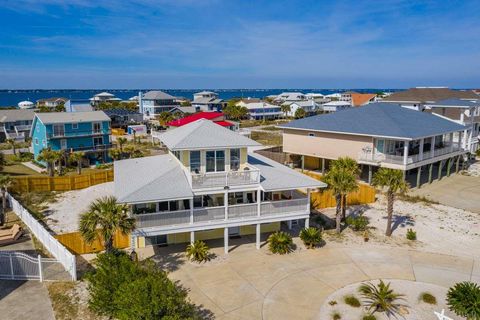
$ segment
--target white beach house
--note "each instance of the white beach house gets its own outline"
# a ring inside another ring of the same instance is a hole
[[[115,194],[120,202],[131,205],[131,213],[136,220],[137,226],[132,235],[132,247],[142,247],[150,245],[179,243],[204,239],[224,238],[225,253],[228,253],[228,237],[256,234],[256,246],[260,247],[260,233],[279,230],[281,221],[287,221],[291,227],[291,221],[305,220],[307,226],[310,212],[310,190],[326,187],[325,184],[259,155],[247,152],[247,147],[259,146],[256,142],[205,119],[201,119],[181,127],[166,132],[159,137],[161,141],[168,149],[168,154],[142,158],[117,161],[114,166],[115,182]]]

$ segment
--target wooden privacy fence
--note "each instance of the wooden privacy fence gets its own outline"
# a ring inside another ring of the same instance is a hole
[[[359,186],[358,191],[347,194],[347,205],[351,205],[366,204],[375,202],[375,198],[376,192],[375,188],[366,184],[360,183],[357,185]],[[312,192],[311,195],[312,207],[318,208],[322,208],[333,207],[337,204],[334,196],[331,190],[326,189],[322,191],[316,192]],[[304,174],[308,175],[316,179],[321,180],[321,175],[311,172],[305,171]]]
[[[54,236],[61,244],[67,248],[72,252],[76,254],[83,254],[99,252],[105,249],[103,242],[99,234],[96,240],[93,241],[92,244],[87,244],[79,232],[74,232],[70,233],[67,233]],[[130,236],[122,234],[121,232],[117,231],[114,237],[114,247],[119,248],[125,248],[130,246]]]
[[[41,176],[36,176],[14,177],[14,184],[13,189],[18,192],[66,191],[82,189],[98,184],[113,181],[113,170],[106,170],[104,171],[80,175],[55,177]]]

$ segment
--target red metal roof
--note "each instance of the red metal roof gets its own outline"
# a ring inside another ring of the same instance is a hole
[[[195,121],[200,119],[204,119],[211,120],[219,117],[223,117],[225,115],[221,112],[199,112],[192,115],[182,118],[174,120],[168,123],[167,124],[167,125],[172,126],[179,127]],[[228,125],[223,124],[222,126],[228,126],[232,125],[231,123],[224,121],[219,121],[215,123],[221,122],[224,123],[228,123]]]
[[[233,123],[226,121],[214,121],[214,123],[218,124],[218,125],[226,127],[233,126]]]

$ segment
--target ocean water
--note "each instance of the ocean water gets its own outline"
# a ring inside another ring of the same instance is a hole
[[[55,97],[62,97],[76,99],[86,99],[90,98],[96,94],[105,91],[109,92],[122,99],[127,100],[131,97],[138,95],[138,91],[146,92],[153,89],[126,89],[124,90],[116,89],[110,90],[106,89],[90,90],[74,90],[0,90],[0,107],[4,107],[17,106],[20,101],[28,100],[34,102],[40,99]],[[315,89],[302,88],[298,89],[291,88],[287,89],[154,89],[152,90],[161,90],[172,95],[192,99],[194,93],[204,90],[218,92],[220,99],[243,98],[251,97],[256,98],[262,98],[269,95],[277,95],[286,91],[297,91],[305,93],[315,93],[328,94],[351,90],[362,93],[364,92],[373,93],[380,91],[388,92],[399,91],[396,89]]]

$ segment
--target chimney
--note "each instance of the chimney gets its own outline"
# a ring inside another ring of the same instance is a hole
[[[139,112],[143,114],[143,98],[142,93],[143,92],[139,91],[138,96],[138,102],[139,108]]]

